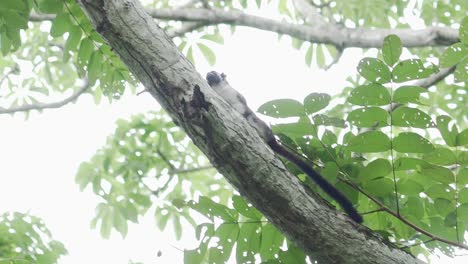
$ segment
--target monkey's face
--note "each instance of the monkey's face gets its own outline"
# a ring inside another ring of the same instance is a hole
[[[210,86],[213,86],[218,84],[225,79],[226,75],[223,73],[221,73],[221,74],[215,71],[212,71],[207,73],[206,78],[207,81]]]

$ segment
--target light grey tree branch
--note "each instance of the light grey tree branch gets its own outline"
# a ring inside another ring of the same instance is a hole
[[[427,78],[420,80],[416,81],[414,85],[419,86],[424,88],[428,88],[436,84],[447,77],[449,75],[455,71],[456,66],[453,66],[453,67],[441,69],[439,72]]]
[[[57,102],[47,103],[41,103],[24,105],[16,107],[8,108],[0,108],[0,114],[9,114],[19,112],[24,112],[32,110],[42,110],[46,109],[59,108],[71,102],[72,102],[82,95],[90,86],[88,80],[84,80],[84,84],[75,92],[70,96],[62,100]]]
[[[344,48],[350,47],[371,48],[377,48],[382,46],[384,37],[390,34],[396,34],[401,38],[403,46],[410,47],[444,46],[453,44],[458,41],[458,34],[457,30],[450,28],[433,26],[418,30],[408,29],[387,29],[349,28],[339,25],[326,22],[315,12],[308,12],[309,20],[316,23],[309,25],[295,24],[261,17],[247,14],[239,10],[223,10],[212,8],[208,9],[204,8],[182,8],[178,9],[164,8],[162,9],[150,9],[146,10],[153,18],[179,21],[203,23],[207,25],[227,24],[232,25],[245,26],[287,35],[302,40],[322,44],[329,44]],[[30,21],[37,21],[50,20],[55,17],[51,15],[30,14]],[[306,2],[296,0],[296,3]],[[308,8],[313,8],[310,4]]]
[[[229,105],[216,94],[172,42],[148,15],[137,0],[79,0],[95,27],[133,73],[143,84],[151,95],[154,96],[175,122],[179,124],[193,141],[230,183],[290,239],[316,260],[325,263],[421,263],[416,258],[392,245],[368,229],[355,223],[344,215],[331,208],[316,194],[307,189],[297,178],[290,174],[284,165],[240,114],[232,110]]]
[[[457,30],[451,28],[437,27],[429,27],[420,30],[404,29],[388,29],[350,28],[339,25],[328,23],[321,25],[313,26],[289,23],[247,14],[238,10],[232,10],[226,11],[218,9],[199,9],[195,8],[173,9],[165,8],[167,9],[152,9],[147,11],[153,18],[194,22],[205,22],[210,25],[219,24],[227,24],[232,25],[245,26],[278,33],[288,35],[295,38],[316,43],[329,44],[345,48],[350,47],[370,48],[375,47],[381,47],[385,36],[392,34],[398,35],[402,41],[402,45],[406,47],[413,47],[434,46],[449,45],[458,41],[458,34]],[[323,24],[318,21],[317,24]]]

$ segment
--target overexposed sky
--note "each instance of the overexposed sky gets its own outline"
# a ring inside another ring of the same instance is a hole
[[[112,105],[106,103],[96,106],[89,95],[82,96],[76,104],[69,105],[57,110],[46,110],[43,114],[34,113],[26,122],[21,114],[13,116],[7,115],[0,115],[0,204],[0,213],[7,211],[28,212],[43,219],[55,238],[64,243],[70,254],[60,260],[64,264],[99,264],[104,263],[127,264],[130,259],[148,264],[159,263],[182,263],[183,254],[179,249],[194,246],[193,234],[188,232],[182,241],[175,241],[171,227],[164,233],[159,232],[154,224],[152,213],[143,218],[140,225],[130,224],[128,237],[124,240],[115,231],[109,240],[102,240],[98,230],[89,229],[89,223],[94,215],[94,209],[99,199],[88,190],[82,193],[74,182],[74,177],[80,163],[89,159],[115,129],[115,121],[120,118],[126,118],[134,114],[160,108],[157,103],[149,94],[145,93],[139,96],[127,95]],[[359,51],[350,49],[346,51],[339,64],[334,66],[327,72],[307,67],[304,62],[304,53],[293,49],[288,37],[283,37],[279,42],[276,34],[245,28],[238,28],[233,38],[226,34],[224,45],[215,47],[214,51],[217,55],[217,66],[209,67],[199,55],[197,67],[202,75],[211,70],[218,70],[226,73],[231,84],[243,94],[253,109],[270,99],[289,98],[301,100],[311,92],[336,93],[346,86],[345,78],[356,71],[355,67],[361,57]],[[439,263],[468,263],[447,259]],[[157,257],[158,250],[162,250],[162,257]]]

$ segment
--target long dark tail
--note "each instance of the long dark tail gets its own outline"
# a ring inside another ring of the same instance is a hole
[[[361,215],[355,209],[349,199],[312,168],[312,166],[305,162],[303,158],[296,154],[290,151],[279,144],[276,139],[268,140],[268,145],[277,153],[281,155],[296,165],[312,179],[315,183],[321,187],[321,189],[340,204],[341,208],[348,214],[351,219],[358,223],[362,223],[363,219]]]

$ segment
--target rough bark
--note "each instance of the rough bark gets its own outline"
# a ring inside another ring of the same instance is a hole
[[[203,151],[213,164],[239,191],[243,195],[289,238],[315,259],[322,263],[420,263],[414,257],[394,247],[365,227],[356,224],[346,216],[334,210],[315,194],[305,189],[298,179],[291,175],[281,162],[240,115],[229,108],[228,104],[215,94],[186,58],[181,53],[136,0],[79,0],[81,5],[91,19],[97,30],[120,56],[133,73],[171,116],[186,132],[197,146]]]

